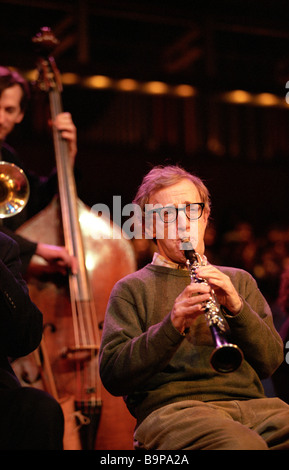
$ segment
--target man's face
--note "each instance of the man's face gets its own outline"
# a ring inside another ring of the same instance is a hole
[[[0,97],[0,142],[5,140],[7,136],[13,129],[16,124],[21,122],[23,118],[24,114],[21,110],[20,104],[22,96],[22,91],[21,87],[17,83],[11,87],[4,89]]]
[[[167,259],[176,263],[186,263],[183,251],[180,246],[181,241],[188,236],[188,232],[192,234],[195,241],[194,248],[200,254],[204,254],[204,235],[209,213],[205,210],[199,220],[193,221],[189,220],[183,211],[179,212],[175,223],[176,227],[176,235],[173,239],[170,232],[169,224],[164,224],[164,237],[157,238],[157,244],[159,253]],[[167,206],[173,206],[178,207],[190,203],[195,203],[202,202],[198,191],[194,183],[187,179],[184,179],[175,184],[157,191],[149,198],[149,204]],[[155,218],[159,218],[159,214],[155,214]]]

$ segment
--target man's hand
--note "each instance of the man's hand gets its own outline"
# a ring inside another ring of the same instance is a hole
[[[67,270],[70,269],[73,275],[77,273],[77,261],[75,257],[69,255],[68,251],[65,247],[39,243],[36,250],[35,254],[41,257],[51,265],[55,266],[56,270],[62,272],[63,274],[67,274]]]
[[[242,307],[242,301],[239,296],[229,277],[223,273],[218,269],[212,265],[206,265],[208,266],[203,266],[197,269],[196,273],[198,277],[207,280],[210,285],[214,290],[217,299],[220,305],[224,306],[233,316],[239,313]]]
[[[63,138],[67,140],[68,144],[69,156],[71,161],[73,167],[75,159],[77,152],[77,131],[75,126],[72,120],[71,114],[67,112],[64,112],[57,115],[53,123],[54,126],[60,131]]]
[[[176,298],[174,305],[171,312],[171,319],[174,326],[182,334],[185,330],[185,329],[190,327],[196,317],[197,318],[200,314],[204,314],[202,302],[207,301],[210,297],[210,287],[204,283],[192,283],[184,289],[182,293]]]

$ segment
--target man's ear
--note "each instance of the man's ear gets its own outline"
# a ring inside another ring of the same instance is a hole
[[[19,123],[23,120],[24,116],[24,112],[20,112],[15,122],[18,123]]]
[[[210,210],[204,210],[203,216],[205,225],[206,225],[207,228],[208,225],[210,213]]]

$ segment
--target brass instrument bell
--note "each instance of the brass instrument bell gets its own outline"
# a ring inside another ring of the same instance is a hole
[[[11,217],[22,211],[28,202],[30,191],[29,183],[23,170],[13,163],[2,161],[0,163],[0,219]]]

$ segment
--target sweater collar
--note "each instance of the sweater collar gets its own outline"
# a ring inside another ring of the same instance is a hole
[[[153,256],[152,264],[155,265],[167,267],[174,269],[178,269],[187,270],[187,266],[182,264],[175,263],[167,259],[158,253],[156,251]]]
[[[156,252],[155,252],[153,256],[152,263],[154,265],[168,267],[174,269],[188,270],[188,269],[187,265],[175,263],[167,259],[163,256]],[[204,266],[208,264],[207,258],[204,254],[202,258]]]

